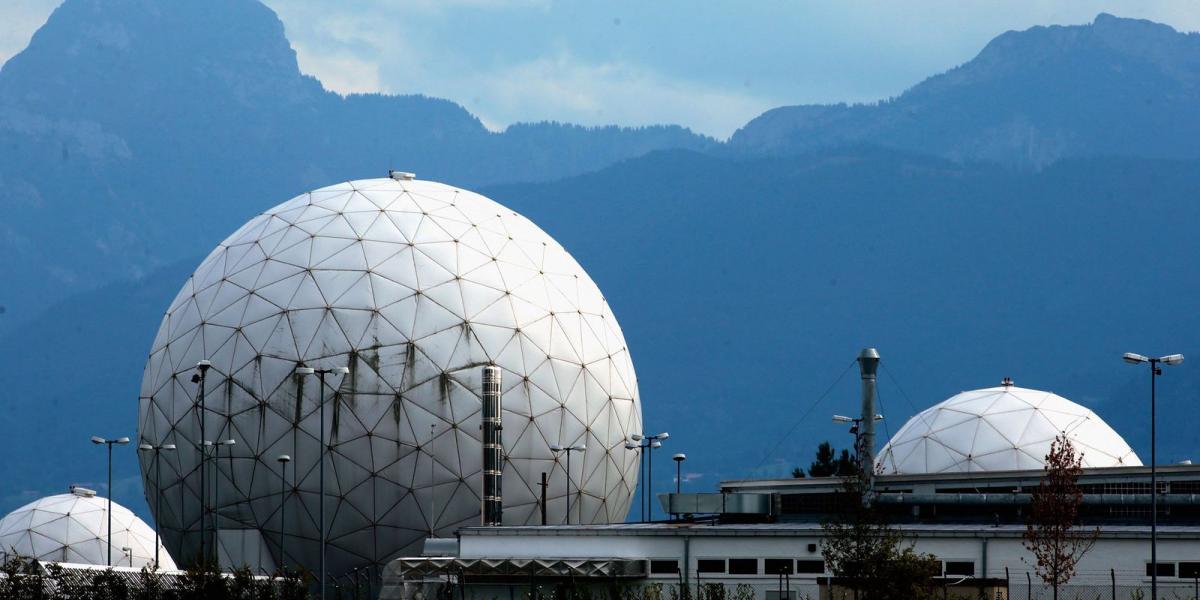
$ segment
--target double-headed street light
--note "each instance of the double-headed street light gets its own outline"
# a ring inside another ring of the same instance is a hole
[[[564,447],[557,445],[552,445],[548,448],[555,454],[562,453],[566,454],[567,495],[567,505],[566,524],[571,524],[572,501],[571,488],[571,480],[570,457],[572,452],[586,452],[586,446],[580,445],[576,445],[568,447]]]
[[[212,514],[212,529],[214,537],[213,549],[214,555],[214,562],[219,568],[219,555],[218,548],[220,499],[219,492],[219,452],[221,447],[230,447],[236,444],[236,440],[230,439],[214,441],[204,441],[205,455],[211,448],[216,462],[216,466],[213,479],[213,500],[211,512]]]
[[[113,493],[112,484],[112,449],[114,444],[119,445],[126,445],[130,443],[129,437],[122,437],[114,439],[107,439],[97,436],[92,436],[91,440],[93,444],[102,445],[106,445],[108,449],[107,455],[108,455],[107,511],[107,544],[108,548],[107,557],[107,566],[112,566],[112,497]]]
[[[626,449],[643,451],[640,457],[646,461],[647,469],[639,469],[639,476],[645,471],[646,486],[643,490],[641,507],[642,511],[642,522],[646,521],[646,512],[650,513],[651,520],[653,519],[652,494],[652,450],[662,446],[662,441],[669,438],[668,431],[655,435],[632,434],[629,441],[625,445]]]
[[[1158,574],[1156,545],[1157,541],[1156,533],[1157,523],[1157,505],[1158,493],[1156,471],[1156,377],[1162,374],[1159,364],[1178,365],[1184,361],[1184,354],[1175,354],[1154,358],[1132,353],[1126,353],[1122,356],[1124,361],[1131,364],[1149,364],[1151,377],[1151,496],[1152,500],[1151,525],[1151,598],[1158,598],[1157,591],[1157,578]]]
[[[172,444],[153,445],[148,443],[143,443],[139,445],[139,451],[152,451],[154,454],[153,458],[154,476],[154,486],[156,491],[155,506],[155,544],[154,569],[159,570],[160,537],[159,524],[162,518],[161,505],[161,499],[163,495],[160,485],[160,471],[159,454],[163,451],[176,451],[176,445]]]
[[[296,369],[295,373],[300,376],[317,375],[319,380],[320,393],[319,412],[319,439],[319,486],[320,556],[320,570],[319,579],[320,591],[318,598],[323,599],[326,586],[326,531],[325,506],[325,457],[326,453],[325,428],[325,376],[331,374],[339,374],[344,375],[349,373],[349,368],[344,366],[318,369],[301,366]]]
[[[855,451],[855,462],[860,463],[859,466],[865,470],[873,469],[873,465],[869,466],[861,464],[861,457],[866,455],[864,444],[866,440],[863,435],[862,426],[863,418],[856,418],[840,415],[832,415],[832,421],[836,423],[852,424],[849,433],[853,435],[855,439],[854,447]],[[876,414],[873,419],[877,422],[885,418],[880,414]]]

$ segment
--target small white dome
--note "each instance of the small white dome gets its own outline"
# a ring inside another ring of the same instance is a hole
[[[30,503],[14,511],[0,520],[0,547],[5,552],[46,561],[107,565],[108,539],[107,499],[84,492],[49,496]],[[153,563],[155,534],[152,528],[126,508],[112,503],[112,565],[139,568]],[[160,546],[159,553],[160,569],[175,570],[176,566],[168,552]]]
[[[1083,454],[1082,464],[1084,468],[1142,465],[1141,461],[1122,437],[1092,411],[1065,398],[1049,392],[1004,385],[997,387],[962,392],[916,415],[907,422],[878,454],[875,469],[886,474],[995,471],[1040,469],[1055,437],[1065,432],[1079,452]]]

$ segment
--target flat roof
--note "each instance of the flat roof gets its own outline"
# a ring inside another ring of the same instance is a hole
[[[823,535],[823,529],[820,523],[801,523],[713,524],[660,522],[656,523],[632,523],[585,525],[512,526],[488,527],[467,527],[459,530],[459,536],[539,537],[548,536],[577,537],[639,536],[652,537],[793,537]],[[892,526],[908,535],[935,537],[1022,537],[1027,527],[1023,524],[1005,524],[917,523],[913,524],[897,524]],[[1150,525],[1103,525],[1099,527],[1101,538],[1150,538]],[[1159,537],[1165,539],[1200,539],[1200,525],[1159,525],[1156,530]]]

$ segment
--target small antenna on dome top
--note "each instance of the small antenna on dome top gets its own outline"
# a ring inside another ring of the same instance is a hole
[[[394,170],[389,169],[389,177],[394,180],[399,181],[410,181],[415,179],[415,174],[410,172],[406,172]]]
[[[1007,376],[1003,378],[1002,382],[1002,386],[1005,387],[1011,387],[1015,384],[1014,383],[1012,378]]]

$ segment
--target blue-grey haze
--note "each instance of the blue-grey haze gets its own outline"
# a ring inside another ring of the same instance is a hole
[[[8,390],[0,420],[5,456],[0,512],[71,483],[98,483],[104,461],[87,436],[134,434],[141,368],[162,311],[199,258],[245,219],[301,191],[340,180],[381,175],[391,166],[481,191],[531,217],[572,251],[605,292],[624,327],[638,369],[648,428],[671,431],[670,449],[688,453],[691,485],[711,487],[718,478],[781,473],[807,461],[821,438],[844,446],[849,437],[827,415],[853,410],[856,381],[849,373],[817,408],[812,405],[866,344],[884,353],[883,403],[892,432],[914,411],[963,389],[989,386],[1010,375],[1021,385],[1052,390],[1096,409],[1146,455],[1146,373],[1119,363],[1121,351],[1190,353],[1200,325],[1190,305],[1197,294],[1200,154],[1194,141],[1200,125],[1200,39],[1156,24],[1101,15],[1092,25],[1042,28],[1000,36],[968,64],[927,80],[891,102],[865,107],[783,107],[756,118],[725,144],[678,127],[592,129],[544,122],[494,133],[454,102],[419,96],[336,96],[300,73],[278,18],[255,0],[181,0],[166,11],[161,0],[69,0],[0,73],[0,249],[6,259],[0,266],[0,389]],[[1200,380],[1185,363],[1162,379],[1161,456],[1165,462],[1196,456],[1187,416]],[[144,512],[132,451],[120,456],[117,500]],[[671,485],[665,458],[654,485]]]

